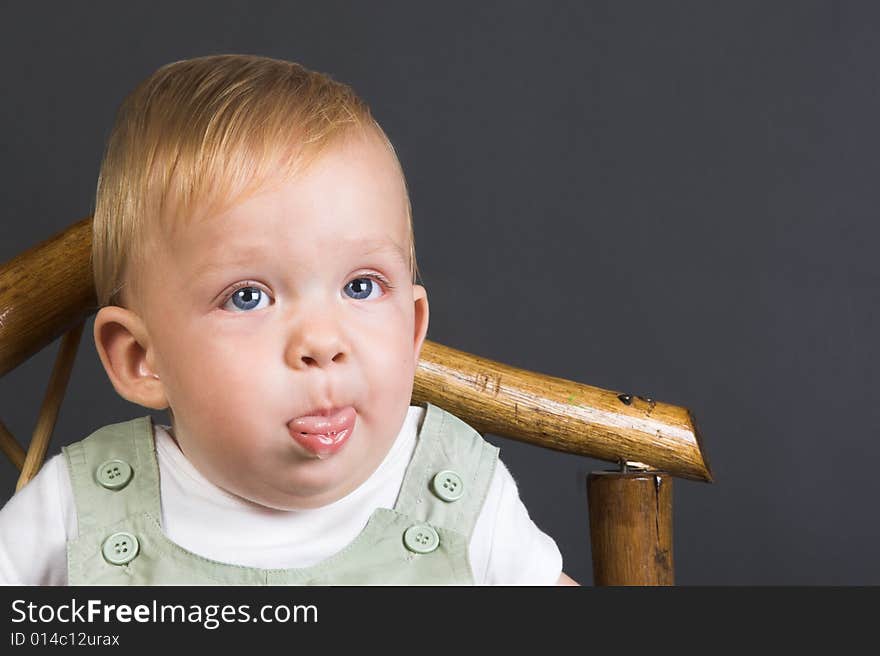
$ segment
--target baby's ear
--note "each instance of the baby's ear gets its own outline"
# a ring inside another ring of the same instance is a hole
[[[160,410],[169,407],[162,383],[153,368],[153,357],[151,352],[149,335],[140,317],[130,310],[116,306],[108,306],[100,309],[96,316],[94,326],[94,337],[97,351],[107,374],[118,394],[127,400],[145,407]]]
[[[413,288],[415,308],[414,317],[414,334],[415,362],[418,363],[421,349],[426,336],[429,322],[429,307],[426,289],[421,285],[414,285]]]

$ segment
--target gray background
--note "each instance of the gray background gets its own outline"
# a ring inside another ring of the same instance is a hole
[[[876,394],[878,306],[877,224],[879,11],[875,4],[815,2],[497,2],[437,3],[308,2],[4,3],[0,20],[1,262],[91,213],[99,160],[117,105],[135,84],[168,61],[211,53],[247,52],[292,59],[351,84],[370,104],[399,151],[411,191],[419,261],[431,303],[429,339],[525,368],[689,407],[698,418],[717,483],[675,482],[675,562],[680,584],[879,584],[876,462],[880,459]],[[584,476],[604,464],[495,438],[535,521],[559,542],[567,572],[582,583],[592,583]],[[88,325],[50,452],[106,423],[133,417],[142,410],[116,398],[95,354]],[[54,346],[0,380],[0,416],[22,441],[31,433],[55,351]],[[17,471],[6,460],[0,463],[0,502],[11,494]]]

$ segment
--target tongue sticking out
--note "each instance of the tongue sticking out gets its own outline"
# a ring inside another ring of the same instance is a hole
[[[356,412],[353,407],[349,406],[332,413],[327,416],[307,416],[296,418],[287,425],[292,438],[304,448],[320,457],[331,455],[339,451],[347,441],[353,430],[356,418]]]

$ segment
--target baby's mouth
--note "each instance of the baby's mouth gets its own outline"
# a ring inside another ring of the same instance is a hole
[[[331,410],[325,415],[312,415],[295,418],[287,424],[291,437],[305,449],[321,458],[334,454],[341,450],[352,434],[356,420],[357,413],[352,406]]]

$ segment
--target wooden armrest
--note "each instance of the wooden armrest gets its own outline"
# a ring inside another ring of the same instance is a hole
[[[711,482],[712,477],[693,418],[687,409],[636,396],[610,391],[547,375],[513,367],[425,340],[414,383],[413,400],[417,402],[429,401],[453,413],[480,431],[508,437],[560,451],[588,456],[613,462],[632,461],[681,477]]]
[[[90,217],[76,223],[57,235],[26,251],[0,266],[0,376],[4,375],[81,322],[97,309],[91,265],[92,222]]]

